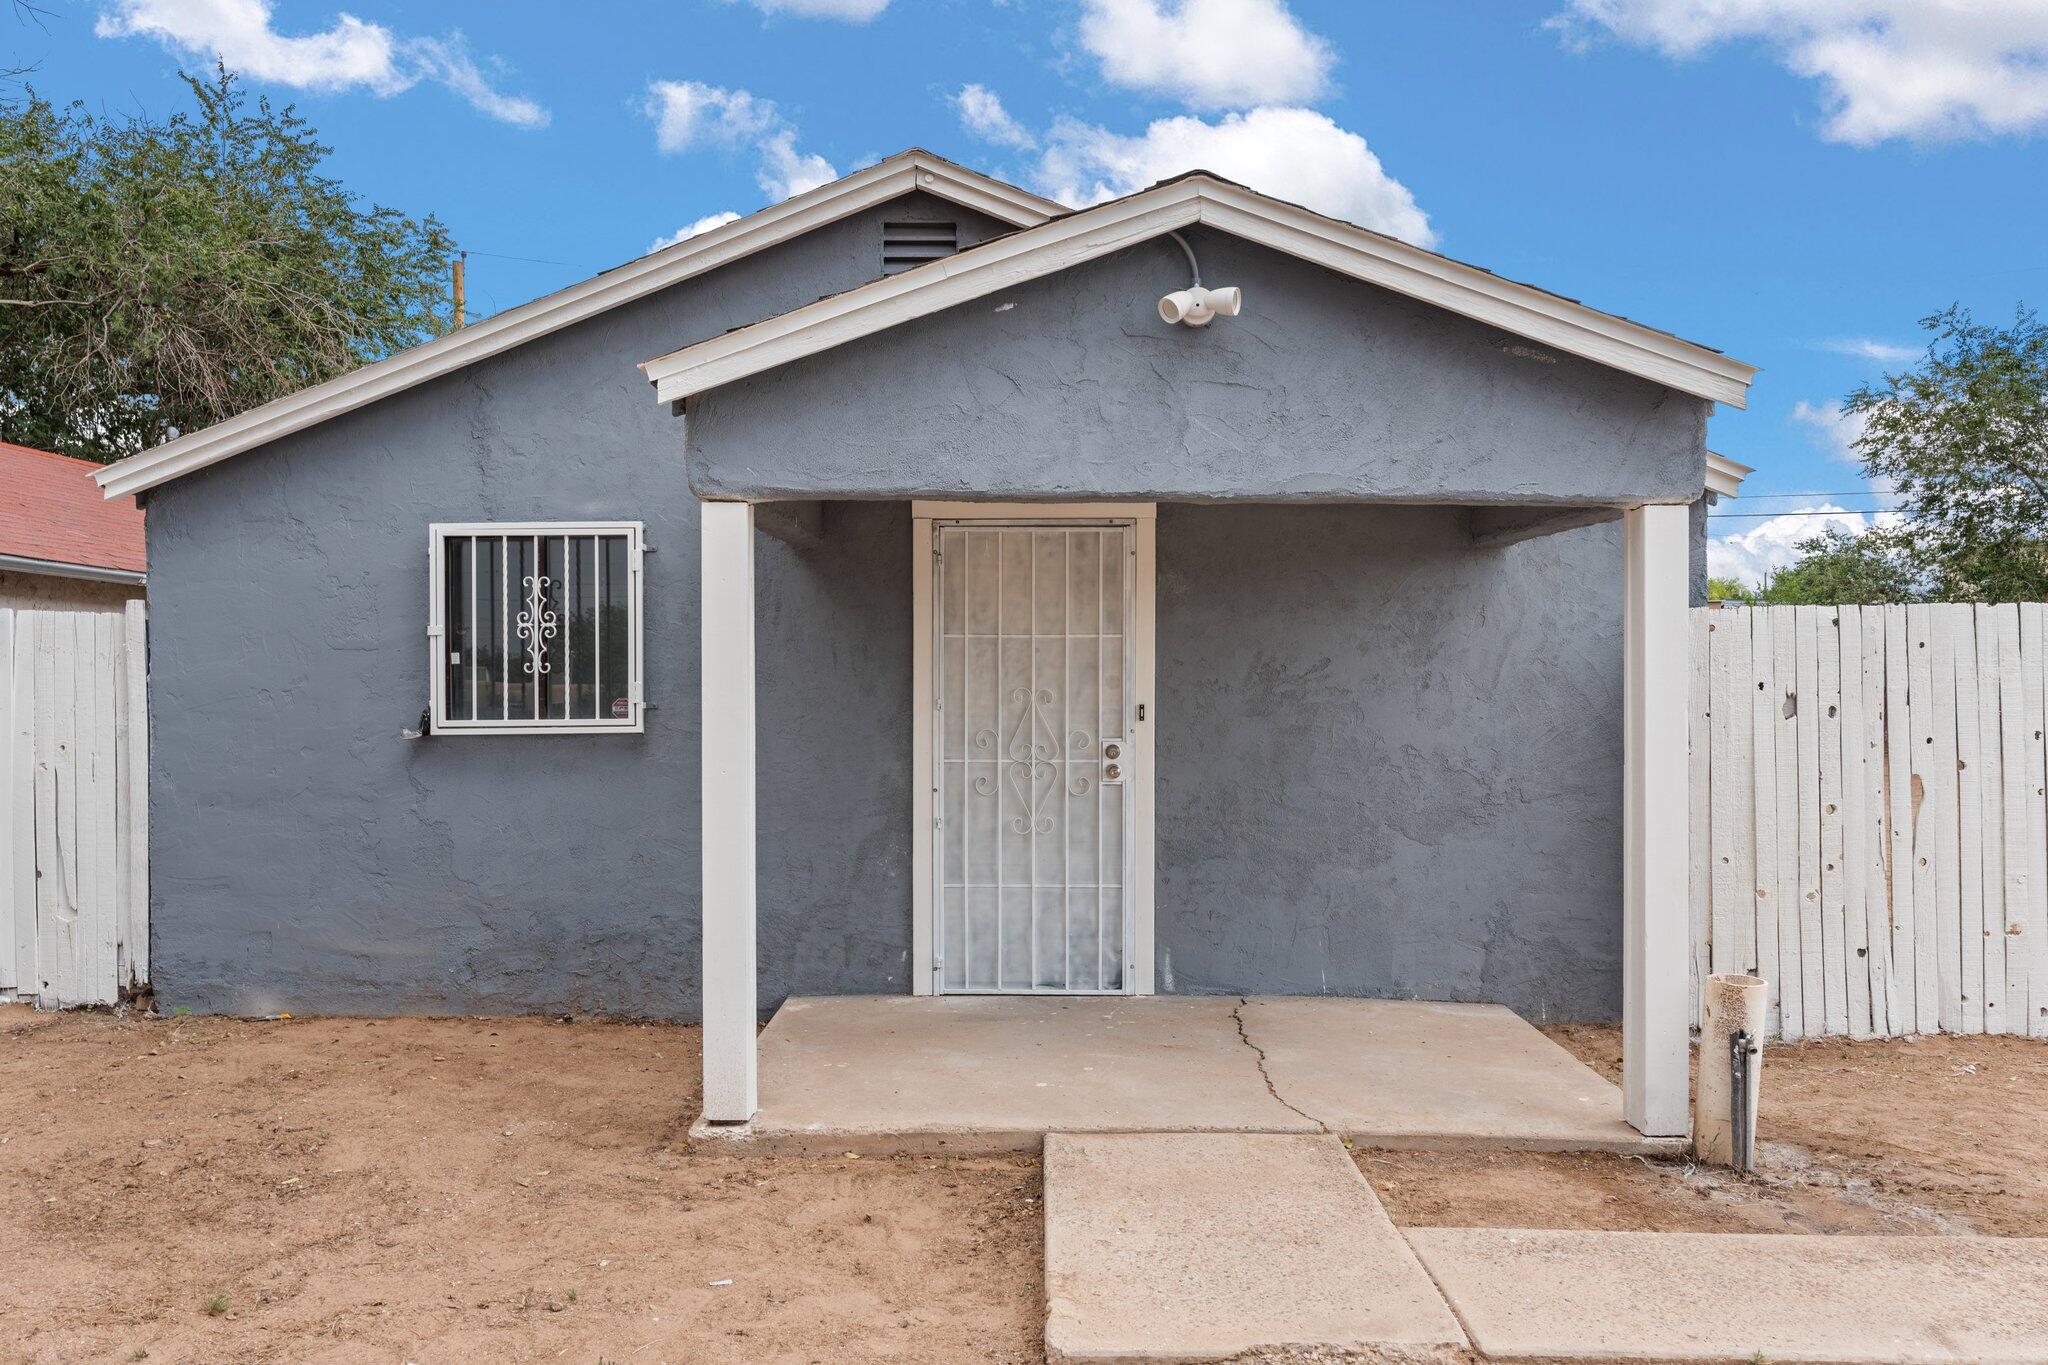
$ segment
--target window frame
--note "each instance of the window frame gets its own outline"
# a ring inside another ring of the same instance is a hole
[[[436,523],[429,524],[429,621],[427,633],[430,693],[430,731],[438,735],[538,735],[640,734],[645,731],[643,561],[646,548],[642,521],[500,521]],[[448,665],[445,549],[448,539],[458,537],[582,537],[623,535],[626,539],[628,634],[627,692],[631,715],[625,719],[450,719],[447,706]]]

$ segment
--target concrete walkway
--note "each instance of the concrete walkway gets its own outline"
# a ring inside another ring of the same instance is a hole
[[[790,998],[760,1036],[760,1110],[739,1135],[698,1127],[697,1136],[741,1136],[768,1154],[1037,1151],[1048,1132],[1210,1132],[1333,1133],[1375,1146],[1646,1152],[1674,1149],[1672,1140],[1646,1140],[1623,1122],[1620,1092],[1511,1012],[1498,1006],[1334,999],[1178,997],[867,997]]]
[[[1485,1358],[1495,1360],[1883,1362],[1887,1365],[2048,1361],[2048,1239],[1744,1235],[1410,1228],[1407,1237]]]
[[[1213,1361],[1255,1350],[1310,1348],[1420,1352],[1464,1346],[1465,1335],[1337,1138],[1224,1134],[1052,1135],[1045,1141],[1046,1349],[1051,1362]]]

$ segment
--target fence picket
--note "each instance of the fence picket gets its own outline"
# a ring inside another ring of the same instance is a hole
[[[1804,994],[1803,946],[1800,905],[1800,822],[1797,649],[1794,608],[1769,607],[1773,637],[1775,678],[1773,692],[1779,703],[1773,719],[1775,758],[1779,779],[1773,802],[1778,835],[1777,895],[1783,1037],[1794,1040],[1808,1036]]]
[[[1862,633],[1860,667],[1864,757],[1863,797],[1865,908],[1872,1032],[1879,1036],[1904,1031],[1891,919],[1890,854],[1886,801],[1887,784],[1885,726],[1886,619],[1882,608],[1872,607],[1861,610]]]
[[[1690,825],[1688,878],[1691,904],[1710,906],[1712,893],[1709,865],[1710,790],[1707,758],[1711,725],[1708,713],[1712,701],[1709,681],[1712,650],[1712,626],[1703,613],[1694,613],[1689,620],[1690,660],[1688,811]],[[1702,1019],[1702,982],[1712,970],[1709,921],[1713,912],[1710,907],[1706,913],[1692,917],[1689,965],[1689,1019]]]
[[[1810,695],[1818,741],[1815,758],[1818,790],[1817,817],[1820,865],[1818,872],[1825,1033],[1840,1036],[1849,1031],[1846,975],[1847,937],[1843,872],[1845,837],[1842,825],[1843,777],[1839,615],[1832,612],[1807,614],[1816,646],[1815,661],[1817,683]]]
[[[1691,778],[1704,803],[1708,868],[1694,883],[1695,955],[1713,971],[1753,970],[1769,982],[1770,1026],[1781,1038],[1898,1036],[1939,1031],[2048,1035],[2048,604],[1699,608],[1709,626],[1695,634],[1695,721],[1694,752],[1710,769]]]
[[[1870,956],[1866,912],[1864,790],[1865,742],[1863,715],[1864,696],[1861,685],[1863,615],[1860,607],[1846,606],[1837,609],[1839,651],[1834,667],[1840,714],[1838,740],[1842,767],[1839,794],[1840,859],[1837,870],[1842,908],[1847,1017],[1847,1029],[1852,1038],[1872,1037],[1872,986],[1869,974]]]
[[[1782,1029],[1782,990],[1778,920],[1780,898],[1777,876],[1779,848],[1776,808],[1777,781],[1775,725],[1779,702],[1775,689],[1774,634],[1768,612],[1738,608],[1730,612],[1749,631],[1751,654],[1749,697],[1751,705],[1752,794],[1750,808],[1754,846],[1753,895],[1755,909],[1758,972],[1766,982],[1767,1029],[1776,1036]]]
[[[2028,890],[2025,933],[2031,944],[2028,966],[2033,998],[2026,1031],[2033,1036],[2048,1036],[2048,821],[2040,808],[2048,803],[2048,604],[2030,603],[2020,605],[2022,740],[2025,767],[2024,786],[2031,799],[2026,824]]]
[[[1960,909],[1958,952],[1960,976],[1960,1031],[1981,1034],[1985,1028],[1985,928],[1987,923],[1982,859],[1985,831],[1982,784],[1985,763],[1979,704],[1979,663],[1975,611],[1967,617],[1954,617],[1956,635],[1954,643],[1956,728],[1956,875]]]
[[[113,1003],[125,982],[147,980],[146,909],[136,918],[137,896],[147,897],[146,853],[133,839],[147,828],[133,819],[135,805],[146,804],[146,767],[134,755],[146,752],[146,721],[133,723],[143,709],[142,605],[136,602],[124,613],[0,609],[0,854],[0,991],[48,1006]],[[130,658],[127,633],[133,625],[137,647]],[[139,940],[145,946],[138,956],[124,946]]]

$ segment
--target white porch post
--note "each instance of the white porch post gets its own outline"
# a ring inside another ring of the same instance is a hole
[[[701,503],[701,781],[703,1118],[713,1122],[746,1122],[757,1109],[756,982],[756,772],[754,508],[738,501]]]
[[[1685,505],[1647,505],[1625,513],[1624,967],[1623,1080],[1625,1119],[1651,1137],[1684,1135],[1688,1125],[1688,728],[1689,515]]]

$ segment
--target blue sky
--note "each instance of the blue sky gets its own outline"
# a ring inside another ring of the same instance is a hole
[[[1762,367],[1749,411],[1717,413],[1709,444],[1759,469],[1716,530],[1723,567],[1755,571],[1825,522],[1811,515],[1766,522],[1755,514],[1882,505],[1844,461],[1834,402],[1917,349],[1916,319],[1958,300],[1993,320],[2048,294],[2048,160],[2047,0],[1558,0],[1529,4],[1306,0],[674,0],[658,4],[413,4],[352,0],[55,0],[42,20],[9,26],[0,65],[32,64],[42,93],[112,111],[175,108],[177,68],[221,58],[271,97],[295,101],[335,149],[333,170],[365,196],[415,214],[437,213],[467,249],[473,306],[498,311],[644,252],[656,240],[916,144],[1072,201],[1120,192],[1197,164],[1720,348]]]

